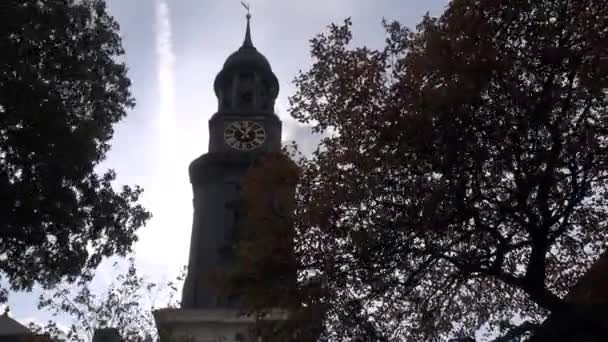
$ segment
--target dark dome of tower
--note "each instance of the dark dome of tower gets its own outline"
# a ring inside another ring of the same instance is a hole
[[[235,69],[239,69],[243,70],[247,69],[252,70],[258,70],[271,71],[270,64],[264,55],[257,51],[252,42],[250,28],[250,19],[251,17],[248,13],[247,18],[247,24],[245,38],[241,47],[229,56],[224,64],[223,68],[224,70]]]
[[[239,112],[253,114],[273,114],[275,101],[277,97],[279,89],[278,81],[267,58],[256,49],[252,42],[250,28],[250,17],[248,13],[245,38],[241,47],[227,58],[222,69],[215,78],[214,89],[218,100],[218,112],[224,113],[228,112],[233,113]]]
[[[268,61],[265,56],[258,52],[255,47],[249,47],[243,46],[229,56],[223,66],[223,69],[227,70],[230,69],[257,69],[261,70],[270,71],[271,69],[270,63]]]

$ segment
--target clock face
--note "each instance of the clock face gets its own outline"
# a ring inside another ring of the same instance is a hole
[[[258,123],[251,121],[235,121],[227,124],[224,131],[224,139],[227,145],[235,149],[242,150],[252,150],[262,145],[266,137],[266,133],[263,127]]]

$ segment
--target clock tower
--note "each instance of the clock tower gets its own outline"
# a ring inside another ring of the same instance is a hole
[[[215,79],[214,90],[218,100],[218,109],[209,121],[209,152],[191,162],[189,173],[193,191],[193,201],[194,211],[187,276],[185,280],[182,297],[182,309],[214,309],[231,308],[235,306],[234,300],[222,296],[213,284],[214,274],[234,262],[237,231],[240,212],[240,192],[246,172],[254,160],[264,153],[279,150],[281,145],[281,122],[274,112],[274,106],[279,90],[279,85],[268,61],[253,45],[250,30],[250,17],[248,13],[245,38],[241,47],[229,56]]]

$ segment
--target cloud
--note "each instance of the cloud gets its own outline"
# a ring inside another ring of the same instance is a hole
[[[147,207],[153,215],[146,228],[138,233],[139,240],[136,248],[137,262],[145,273],[155,273],[161,276],[166,273],[168,264],[177,271],[186,259],[192,208],[190,199],[192,195],[187,176],[188,159],[184,156],[185,150],[182,130],[178,135],[177,70],[174,29],[172,6],[176,3],[166,0],[155,0],[155,52],[156,66],[155,71],[157,96],[147,100],[154,103],[156,117],[154,131],[145,133],[153,137],[153,143],[144,148],[153,150],[153,168],[141,176],[146,181],[145,187],[149,205]],[[160,258],[159,249],[160,245],[166,253]],[[181,246],[176,249],[171,246]]]
[[[176,170],[176,152],[178,151],[176,113],[175,58],[172,42],[173,42],[170,10],[167,0],[157,0],[156,15],[156,51],[158,62],[157,66],[158,108],[158,129],[160,148],[157,158],[159,175],[158,190],[156,194],[160,195],[157,203],[162,207],[172,206],[166,199],[178,196],[175,192],[172,176],[180,170]],[[161,226],[169,226],[173,210],[162,211],[162,215],[156,217],[155,223]]]
[[[151,137],[151,143],[143,149],[153,150],[151,168],[141,175],[146,189],[147,207],[153,215],[146,228],[138,233],[139,239],[136,250],[138,264],[144,265],[144,271],[160,271],[167,264],[181,264],[183,248],[173,250],[162,258],[159,258],[159,246],[166,246],[174,243],[183,243],[187,236],[186,231],[190,217],[188,212],[190,196],[187,179],[184,181],[180,175],[187,174],[187,166],[182,165],[182,152],[180,135],[177,134],[176,57],[173,45],[174,41],[171,9],[169,0],[156,0],[154,4],[155,20],[155,67],[156,80],[153,84],[157,91],[157,97],[146,99],[153,103],[156,125],[153,131],[144,133]],[[166,237],[169,228],[176,232],[176,226],[184,228],[182,233]],[[183,237],[174,241],[170,239],[175,236]]]
[[[164,0],[158,0],[156,10],[156,51],[158,59],[157,82],[159,93],[159,106],[161,142],[161,149],[165,152],[170,152],[162,157],[171,155],[171,149],[176,134],[175,91],[175,75],[174,71],[175,59],[172,43],[171,18],[168,3]]]

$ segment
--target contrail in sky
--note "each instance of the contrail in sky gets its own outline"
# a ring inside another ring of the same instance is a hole
[[[161,161],[164,164],[162,170],[171,172],[166,168],[170,168],[173,164],[172,156],[176,153],[176,139],[175,76],[174,68],[175,58],[172,45],[171,19],[168,4],[166,0],[158,0],[156,8],[156,52],[158,60],[157,80],[159,96],[160,153]]]

